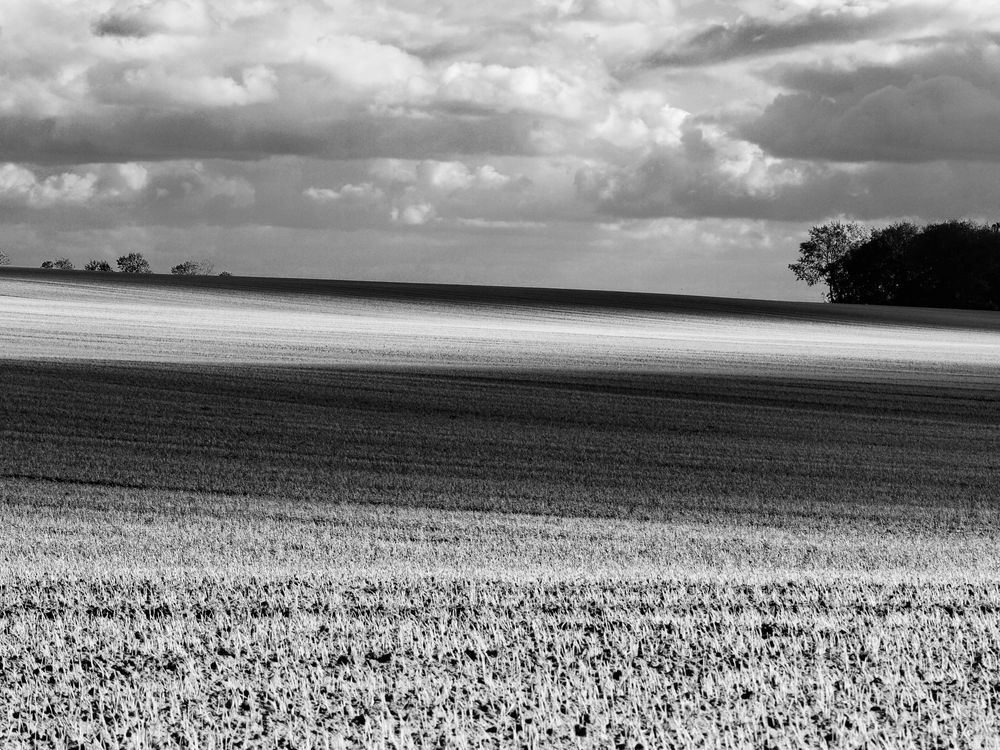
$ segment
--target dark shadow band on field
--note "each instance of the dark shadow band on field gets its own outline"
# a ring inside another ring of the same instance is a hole
[[[990,378],[927,377],[912,382],[711,374],[462,369],[0,361],[0,479],[297,499],[603,517],[662,517],[681,509],[792,513],[815,507],[952,507],[957,503],[993,505],[1000,457],[1000,394]]]

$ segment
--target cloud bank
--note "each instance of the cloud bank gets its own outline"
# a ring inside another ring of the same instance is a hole
[[[473,0],[226,0],[7,0],[0,15],[0,240],[16,262],[32,265],[55,246],[71,257],[139,249],[168,267],[195,252],[237,272],[591,286],[787,296],[798,294],[783,267],[810,224],[835,216],[877,221],[994,216],[1000,195],[1000,11],[978,1],[772,0],[515,0],[501,5]],[[718,258],[730,264],[732,279],[720,278]]]

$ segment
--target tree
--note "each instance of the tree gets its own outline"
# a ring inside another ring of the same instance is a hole
[[[67,258],[57,258],[59,259],[43,261],[40,268],[52,270],[73,270],[75,267],[73,263]]]
[[[10,257],[2,250],[0,250],[0,266],[10,265],[11,261]]]
[[[124,273],[139,274],[150,274],[152,271],[149,263],[141,253],[134,252],[118,258],[117,263],[119,270]]]
[[[898,222],[872,231],[865,241],[852,248],[840,258],[829,265],[826,270],[826,280],[829,286],[828,299],[832,302],[863,304],[905,304],[906,289],[913,286],[910,278],[916,271],[906,263],[906,256],[909,245],[920,230],[910,222]]]
[[[233,275],[230,272],[226,271],[222,271],[217,275],[220,277],[229,277]]]
[[[108,261],[104,260],[91,259],[84,265],[84,270],[98,272],[114,272]]]
[[[211,275],[214,270],[214,265],[208,261],[186,261],[171,268],[171,274],[178,275]]]
[[[798,262],[789,264],[789,269],[793,271],[797,279],[804,281],[810,286],[827,281],[833,264],[839,261],[852,250],[868,240],[870,236],[869,230],[856,223],[835,221],[828,224],[812,227],[809,232],[810,239],[799,246],[800,253]],[[829,293],[829,301],[835,301]]]
[[[993,310],[1000,310],[1000,224],[981,224],[966,220],[954,220],[920,227],[908,222],[899,222],[873,230],[865,241],[851,248],[838,259],[826,264],[818,278],[825,280],[829,288],[828,298],[831,302]],[[798,277],[805,279],[805,273],[797,273]]]

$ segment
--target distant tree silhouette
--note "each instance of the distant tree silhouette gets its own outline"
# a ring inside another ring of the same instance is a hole
[[[117,263],[119,270],[124,273],[141,274],[150,274],[152,271],[149,263],[141,253],[134,252],[118,258]]]
[[[7,254],[7,253],[0,249],[0,266],[11,265],[11,258]]]
[[[186,261],[171,268],[170,273],[174,275],[197,275],[198,271],[197,264],[191,261]]]
[[[43,261],[40,268],[54,270],[73,270],[75,267],[73,263],[67,258],[57,258],[59,259]]]
[[[91,259],[84,265],[84,270],[95,272],[113,272],[113,269],[108,261],[104,260]]]
[[[872,231],[866,240],[852,247],[838,258],[826,264],[818,276],[811,282],[793,267],[797,277],[811,283],[821,279],[829,285],[828,299],[832,302],[1000,310],[1000,223],[988,224],[954,220],[920,227],[908,222],[900,222]]]
[[[789,269],[801,280],[812,286],[820,282],[827,282],[833,264],[842,259],[846,254],[869,238],[869,230],[856,223],[836,221],[809,229],[810,239],[800,245],[800,254],[798,262],[789,264]],[[828,299],[835,302],[832,287]]]
[[[170,273],[176,275],[211,275],[214,270],[214,265],[208,261],[186,261],[171,268]]]
[[[218,276],[223,277],[229,277],[233,275],[230,272],[226,271],[221,271],[218,275]]]

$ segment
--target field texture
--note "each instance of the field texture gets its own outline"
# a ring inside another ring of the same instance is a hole
[[[542,291],[220,280],[136,279],[5,270],[0,276],[0,739],[5,746],[385,747],[993,746],[1000,729],[1000,608],[997,482],[1000,453],[1000,316],[990,314]]]

